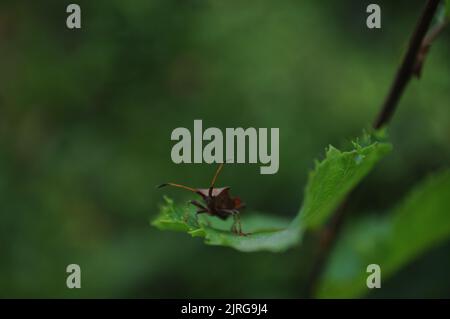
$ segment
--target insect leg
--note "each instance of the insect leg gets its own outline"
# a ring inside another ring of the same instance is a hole
[[[234,210],[228,209],[220,209],[219,212],[225,213],[229,215],[234,216],[235,214]]]
[[[237,233],[240,235],[244,235],[244,233],[242,231],[242,227],[240,217],[239,211],[235,210],[234,209],[234,214],[233,216],[235,220]]]
[[[189,203],[195,206],[200,209],[201,212],[207,212],[208,210],[206,206],[205,206],[201,203],[195,200],[191,200],[193,201],[189,201]]]
[[[219,212],[227,214],[233,216],[234,221],[231,228],[231,232],[238,234],[236,233],[238,233],[236,229],[236,227],[235,214],[234,210],[230,209],[223,209],[219,210]]]
[[[204,213],[209,213],[209,212],[208,208],[201,203],[197,201],[193,200],[189,202],[189,203],[199,208],[196,212],[196,216],[197,215]],[[211,225],[209,220],[206,220],[208,226],[212,226]]]
[[[221,212],[224,212],[229,214],[233,216],[234,221],[232,226],[231,229],[232,232],[241,236],[245,236],[246,234],[242,232],[242,227],[240,217],[240,213],[238,210],[234,209],[230,210],[231,209],[222,209]]]
[[[248,233],[244,233],[242,230],[242,225],[240,217],[240,211],[238,210],[234,210],[233,209],[234,213],[233,217],[234,216],[237,227],[238,234],[241,236],[247,236]]]

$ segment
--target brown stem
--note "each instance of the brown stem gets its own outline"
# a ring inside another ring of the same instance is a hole
[[[423,41],[416,60],[416,64],[413,71],[414,75],[418,78],[420,78],[424,62],[427,55],[432,44],[449,23],[449,19],[445,19],[444,21],[440,23],[431,30],[424,39]]]
[[[388,123],[398,105],[399,100],[412,76],[418,71],[417,67],[423,65],[423,59],[425,55],[421,56],[421,52],[426,54],[427,49],[423,50],[425,46],[428,48],[434,39],[442,30],[438,30],[435,35],[432,31],[429,36],[425,38],[427,32],[436,13],[440,0],[428,0],[414,31],[409,44],[409,47],[400,66],[381,110],[373,126],[376,129],[380,128]],[[343,203],[333,215],[329,224],[321,234],[320,244],[318,253],[313,265],[312,271],[307,289],[309,296],[314,296],[318,282],[328,262],[331,253],[345,218],[345,208],[349,195],[343,202]]]
[[[449,21],[447,17],[443,22],[440,23],[436,26],[428,33],[423,42],[422,46],[431,46],[431,44],[435,41],[438,36],[445,28],[448,25]]]
[[[326,228],[319,234],[319,250],[314,262],[312,270],[308,280],[306,289],[309,296],[313,297],[316,291],[319,280],[324,270],[327,263],[340,229],[344,221],[346,209],[347,202],[348,196],[339,207],[333,215],[330,221]]]
[[[406,86],[412,77],[417,64],[416,62],[426,34],[438,7],[440,0],[428,0],[424,10],[420,18],[413,34],[411,38],[408,50],[398,71],[381,111],[378,116],[373,126],[377,129],[385,125],[389,121],[393,114],[403,93]]]

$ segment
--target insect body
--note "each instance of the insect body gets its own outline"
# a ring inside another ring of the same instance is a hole
[[[201,196],[203,200],[203,203],[195,200],[190,201],[190,203],[198,208],[197,214],[206,213],[212,216],[216,216],[224,220],[232,216],[234,220],[231,231],[239,235],[245,235],[242,231],[240,219],[240,210],[244,208],[245,204],[241,202],[240,197],[232,197],[229,192],[230,187],[214,188],[215,183],[218,176],[223,167],[223,163],[221,163],[216,171],[209,188],[205,189],[197,189],[182,185],[173,183],[166,183],[159,186],[159,188],[166,186],[171,186],[188,190]]]

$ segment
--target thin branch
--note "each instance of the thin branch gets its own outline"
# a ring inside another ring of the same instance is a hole
[[[317,286],[324,270],[328,262],[330,254],[333,248],[337,238],[339,232],[344,221],[349,195],[338,208],[332,217],[329,223],[325,229],[319,234],[319,250],[315,258],[311,273],[306,286],[306,290],[309,296],[313,297],[317,289]]]
[[[373,126],[376,129],[380,128],[388,123],[398,105],[398,103],[408,83],[418,70],[417,67],[423,65],[424,58],[428,49],[424,51],[424,47],[429,48],[431,44],[444,27],[431,31],[426,38],[427,32],[436,13],[440,0],[428,0],[410,40],[409,47],[400,66],[381,110]],[[312,271],[307,288],[309,296],[314,296],[318,283],[327,264],[332,251],[345,219],[346,205],[350,194],[343,202],[333,215],[329,224],[321,234],[321,238],[318,253],[313,265]],[[421,53],[425,52],[421,61]]]
[[[448,17],[447,19],[446,17],[444,21],[440,23],[431,30],[425,38],[423,42],[422,46],[429,47],[430,47],[433,42],[435,41],[439,34],[441,34],[441,33],[449,23]]]
[[[428,0],[424,10],[420,18],[413,34],[411,38],[408,50],[398,71],[381,111],[378,116],[373,127],[377,129],[388,123],[398,105],[399,100],[403,93],[405,88],[414,74],[414,71],[417,64],[416,62],[422,46],[426,34],[436,13],[440,0]]]
[[[414,76],[420,78],[425,59],[430,49],[432,44],[436,39],[442,32],[449,23],[449,19],[446,19],[440,23],[433,28],[424,39],[422,43],[421,48],[417,57],[413,72]]]

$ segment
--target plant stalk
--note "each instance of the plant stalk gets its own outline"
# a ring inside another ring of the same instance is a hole
[[[437,34],[445,27],[446,23],[438,29],[438,32],[433,31],[428,37],[426,37],[434,16],[436,15],[440,0],[428,0],[417,23],[410,40],[408,49],[397,72],[384,103],[373,125],[376,130],[388,124],[398,105],[400,99],[407,85],[413,76],[419,77],[424,60],[432,41],[436,38]],[[321,233],[319,249],[316,259],[314,261],[312,270],[307,287],[308,294],[311,298],[315,296],[318,284],[327,265],[332,251],[344,222],[346,214],[346,204],[350,196],[349,194],[333,215],[330,222]]]

